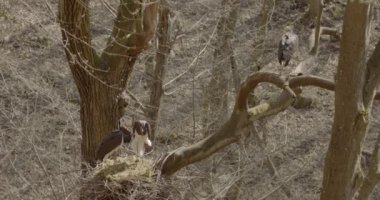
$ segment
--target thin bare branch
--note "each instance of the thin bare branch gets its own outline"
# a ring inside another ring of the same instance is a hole
[[[164,84],[163,87],[166,91],[167,89],[167,87],[174,82],[179,79],[184,75],[191,70],[194,65],[195,67],[195,65],[200,57],[206,50],[210,45],[211,43],[211,39],[214,38],[215,33],[216,33],[217,28],[216,24],[215,26],[212,33],[209,38],[205,45],[194,58],[185,71],[175,77],[171,80]]]

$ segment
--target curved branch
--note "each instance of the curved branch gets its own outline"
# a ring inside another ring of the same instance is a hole
[[[239,91],[237,95],[234,110],[244,111],[248,108],[246,106],[247,98],[250,92],[260,83],[266,82],[267,83],[271,83],[275,85],[280,88],[287,90],[293,97],[297,96],[287,87],[288,85],[284,79],[283,79],[278,75],[274,73],[266,72],[256,72],[248,77],[245,82],[242,83],[240,87]]]
[[[159,163],[161,173],[165,175],[170,175],[174,173],[180,169],[190,164],[204,159],[208,157],[228,145],[238,141],[240,130],[244,127],[248,125],[247,117],[246,113],[234,113],[231,117],[217,132],[198,142],[194,144],[187,147],[182,147],[177,149],[165,156],[163,158]]]
[[[295,99],[291,97],[294,97],[288,92],[283,91],[280,96],[263,103],[247,110],[251,121],[255,121],[275,114],[280,112],[284,110],[293,103]],[[321,78],[313,76],[299,76],[293,78],[289,80],[289,86],[298,96],[302,92],[298,87],[307,86],[314,86],[322,88],[333,91],[335,87],[334,83],[326,79]]]
[[[225,122],[217,132],[194,144],[187,147],[182,147],[172,152],[161,158],[157,165],[162,174],[166,175],[170,175],[182,168],[190,164],[204,159],[210,156],[219,150],[234,142],[238,141],[243,129],[249,125],[248,114],[246,107],[247,98],[249,93],[260,83],[264,82],[271,83],[285,90],[293,97],[295,97],[294,92],[287,86],[286,81],[274,73],[264,72],[258,72],[253,74],[242,84],[238,94],[234,110],[227,122]]]
[[[329,90],[334,91],[335,85],[332,81],[314,76],[303,76],[295,77],[289,80],[289,85],[288,87],[287,82],[274,73],[264,72],[258,72],[251,75],[241,86],[236,98],[236,102],[234,110],[229,120],[223,124],[221,128],[217,132],[202,140],[194,144],[187,147],[181,147],[169,153],[160,159],[156,166],[161,173],[165,175],[170,175],[184,167],[195,162],[205,159],[228,145],[238,141],[240,135],[250,123],[250,121],[255,121],[274,114],[284,110],[294,101],[294,97],[301,92],[298,88],[304,86],[314,86]],[[248,95],[258,84],[264,82],[271,83],[285,90],[278,98],[249,109],[246,108],[246,102]],[[375,98],[380,101],[380,94],[378,93]]]
[[[249,120],[253,122],[254,121],[273,115],[280,112],[284,110],[291,105],[295,100],[291,94],[289,92],[283,91],[278,97],[271,99],[267,102],[262,103],[258,105],[248,109]],[[298,95],[302,92],[299,88],[295,88],[294,91],[296,95]]]
[[[335,83],[327,79],[322,78],[310,75],[306,76],[301,76],[295,77],[289,80],[289,86],[292,88],[300,87],[305,86],[313,86],[318,87],[329,90],[334,91],[335,89]]]
[[[315,76],[307,75],[309,76],[301,76],[293,78],[290,81],[289,79],[289,84],[290,88],[293,88],[305,86],[313,86],[318,87],[332,91],[335,91],[335,83],[329,80]],[[374,99],[376,100],[380,100],[380,92],[377,92],[375,95]]]

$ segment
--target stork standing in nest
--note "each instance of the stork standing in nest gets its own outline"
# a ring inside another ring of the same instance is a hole
[[[140,157],[144,155],[145,151],[145,144],[152,147],[152,143],[149,138],[150,134],[150,127],[149,123],[143,120],[138,120],[133,123],[133,131],[132,133],[125,128],[121,126],[119,130],[113,131],[103,139],[99,146],[97,150],[96,158],[101,161],[110,157],[118,153],[121,147],[126,143],[132,145],[132,150]]]
[[[285,29],[285,33],[281,36],[281,39],[279,43],[278,50],[278,58],[280,65],[284,64],[284,66],[287,66],[289,63],[291,59],[294,54],[298,49],[299,41],[298,36],[293,32],[293,28],[291,26],[287,26]]]
[[[150,139],[151,130],[150,125],[149,123],[143,120],[139,120],[133,123],[133,130],[134,138],[132,141],[132,150],[139,156],[143,156],[145,152],[145,144],[149,146],[150,148],[152,145],[152,143]]]

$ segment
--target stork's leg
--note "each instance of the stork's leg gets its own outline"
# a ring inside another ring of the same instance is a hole
[[[138,146],[138,156],[141,157],[144,155],[144,143],[139,143]]]

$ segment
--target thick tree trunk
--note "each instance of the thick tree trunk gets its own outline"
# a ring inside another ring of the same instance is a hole
[[[331,139],[325,162],[323,184],[323,189],[321,195],[321,200],[329,200],[334,199],[347,200],[352,198],[357,187],[360,177],[358,167],[358,160],[361,154],[363,140],[367,131],[373,96],[375,87],[371,86],[373,81],[368,79],[370,73],[366,69],[365,61],[369,36],[370,10],[370,3],[365,1],[348,1],[344,18],[343,33],[341,44],[341,49],[339,62],[337,70],[337,77],[335,95],[335,113]]]
[[[88,163],[93,164],[96,152],[97,146],[100,143],[104,136],[106,134],[113,130],[118,128],[118,121],[121,116],[116,116],[116,112],[113,111],[116,105],[116,99],[117,91],[111,89],[105,85],[97,82],[97,80],[93,80],[89,89],[89,94],[85,98],[81,98],[81,115],[82,137],[82,160],[90,162]]]
[[[100,57],[96,52],[91,45],[91,41],[88,5],[89,0],[61,0],[59,4],[59,16],[64,46],[66,54],[72,74],[80,95],[81,101],[80,107],[81,111],[82,139],[82,160],[93,165],[95,162],[95,153],[98,145],[103,137],[114,129],[118,128],[118,122],[126,105],[122,103],[121,94],[125,87],[137,55],[149,46],[149,42],[153,35],[156,27],[157,3],[147,4],[151,1],[143,1],[139,2],[130,0],[122,0],[119,7],[112,34],[105,49]]]

